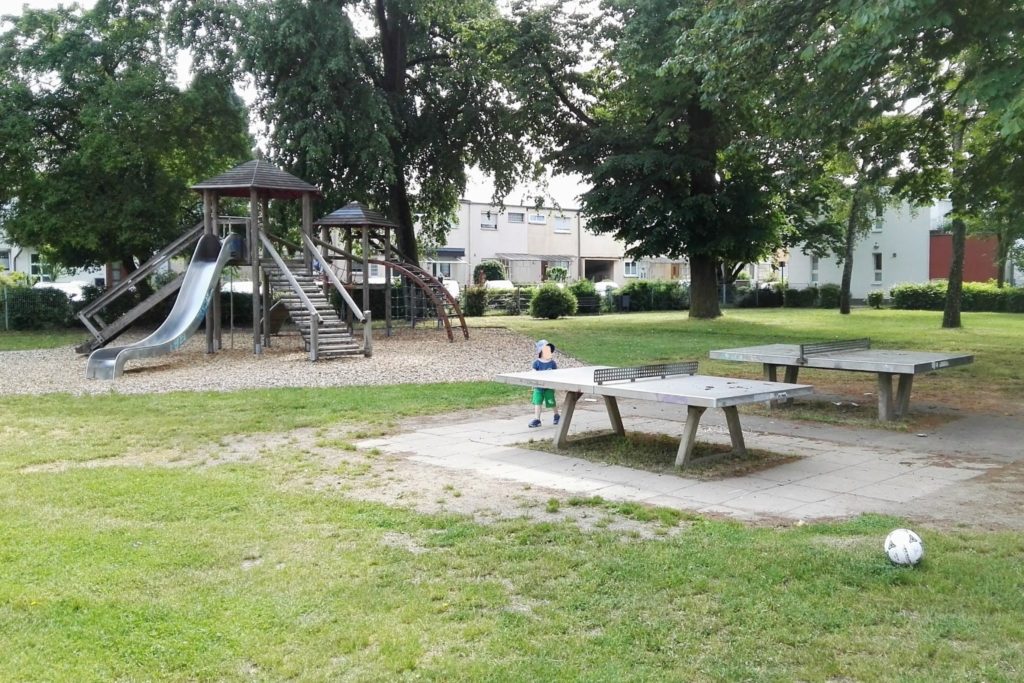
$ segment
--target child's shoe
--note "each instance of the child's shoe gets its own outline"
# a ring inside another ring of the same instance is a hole
[[[531,428],[535,428],[540,427],[542,423],[540,419],[534,419],[527,425]]]
[[[556,413],[555,413],[553,417],[553,423],[554,425],[558,425],[560,421],[560,414]]]

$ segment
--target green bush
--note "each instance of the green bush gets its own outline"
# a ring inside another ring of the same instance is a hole
[[[819,286],[818,297],[818,307],[825,309],[837,309],[840,304],[841,286],[834,283],[827,283]]]
[[[876,290],[869,292],[867,299],[867,303],[872,307],[876,309],[880,309],[884,299],[884,292]]]
[[[894,307],[898,309],[911,310],[943,310],[946,288],[946,282],[930,282],[921,284],[913,284],[909,283],[897,285],[890,289],[890,298]]]
[[[994,282],[983,283],[965,282],[962,289],[961,310],[967,312],[1024,312],[1024,288],[997,287]],[[947,284],[944,280],[921,284],[903,284],[893,287],[890,291],[890,297],[895,308],[907,310],[944,310]]]
[[[783,294],[783,303],[784,307],[799,308],[815,307],[818,297],[818,290],[813,287],[809,287],[799,290],[790,288],[785,290]]]
[[[474,317],[479,317],[484,315],[487,309],[488,301],[488,290],[482,285],[473,285],[463,289],[463,296],[462,309],[465,316]]]
[[[568,289],[578,298],[582,296],[596,296],[597,294],[595,283],[587,279],[582,279],[574,282],[568,286]]]
[[[473,273],[473,282],[478,284],[481,280],[481,275],[483,280],[501,280],[506,279],[505,268],[501,262],[494,260],[485,260],[475,267]]]
[[[780,286],[776,285],[767,288],[761,287],[748,291],[739,298],[736,303],[737,307],[742,308],[766,308],[781,307],[783,304],[783,294]]]
[[[622,288],[614,292],[616,296],[630,296],[629,311],[685,310],[689,305],[689,293],[687,289],[675,281],[655,280],[635,280],[628,283]]]
[[[6,309],[1,311],[0,326],[5,326],[11,330],[36,330],[66,327],[70,325],[72,310],[70,300],[64,292],[51,288],[8,287],[3,289],[0,299],[0,306]]]
[[[540,318],[555,319],[559,317],[575,315],[577,308],[577,299],[568,289],[564,289],[553,283],[549,283],[540,286],[530,302],[530,313],[533,318]]]
[[[565,282],[568,278],[568,269],[561,266],[547,268],[546,279],[553,282]]]

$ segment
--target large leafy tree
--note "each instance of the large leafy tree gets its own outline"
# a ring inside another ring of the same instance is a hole
[[[740,90],[712,93],[706,87],[706,71],[695,61],[687,38],[704,12],[706,3],[683,0],[644,0],[640,3],[610,0],[597,18],[568,14],[558,6],[539,8],[520,4],[516,9],[517,50],[511,56],[509,80],[525,106],[537,112],[539,138],[547,140],[547,158],[562,170],[582,174],[594,186],[580,197],[590,230],[611,234],[628,244],[629,255],[687,257],[691,268],[691,317],[710,318],[720,314],[717,284],[736,264],[755,261],[788,242],[792,234],[815,222],[820,208],[816,183],[824,156],[778,136],[774,117],[764,115],[757,94]]]
[[[966,4],[949,0],[908,0],[897,3],[883,0],[715,0],[700,29],[713,36],[703,62],[721,83],[748,79],[772,84],[770,97],[776,107],[789,109],[791,129],[816,136],[823,145],[849,149],[867,129],[886,130],[877,125],[894,116],[908,114],[913,123],[901,149],[887,145],[894,192],[919,204],[948,196],[953,201],[952,226],[954,250],[943,326],[959,327],[964,235],[967,223],[980,206],[971,195],[983,191],[977,180],[999,176],[975,170],[980,162],[990,166],[993,157],[966,149],[974,127],[986,119],[994,121],[995,137],[1008,141],[1024,133],[1024,54],[1020,37],[1024,29],[1024,4],[1018,0],[980,0]],[[783,83],[800,84],[800,88],[777,87]]]
[[[249,145],[246,109],[225,81],[200,76],[184,91],[175,86],[175,61],[161,39],[163,28],[161,2],[140,0],[100,1],[88,12],[73,6],[50,11],[25,10],[19,17],[7,17],[8,28],[0,37],[0,162],[0,200],[7,205],[4,229],[15,242],[41,248],[63,266],[84,267],[120,260],[128,271],[176,236],[196,214],[194,193],[187,186],[245,156]]]
[[[483,48],[500,19],[493,0],[344,0],[336,2],[305,2],[298,0],[179,3],[178,17],[187,42],[203,55],[207,68],[232,70],[238,77],[251,76],[257,88],[260,115],[267,124],[272,157],[324,190],[330,208],[355,198],[384,208],[399,225],[399,248],[410,260],[418,257],[413,223],[417,217],[426,234],[433,237],[446,232],[467,182],[467,169],[474,165],[493,176],[499,197],[510,191],[519,176],[532,170],[530,151],[523,141],[524,120],[509,104],[495,78],[494,55]]]

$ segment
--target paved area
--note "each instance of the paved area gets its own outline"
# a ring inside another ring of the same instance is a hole
[[[404,456],[421,463],[458,470],[493,479],[561,491],[571,495],[600,496],[609,500],[631,501],[747,520],[807,520],[875,513],[909,515],[931,507],[946,494],[952,498],[969,482],[1024,456],[1024,432],[1015,421],[986,417],[981,425],[961,423],[945,432],[923,435],[800,424],[779,419],[743,416],[748,446],[804,457],[746,476],[704,481],[591,462],[512,446],[533,439],[551,439],[555,433],[548,412],[542,429],[528,429],[528,410],[520,409],[459,422],[424,426],[397,435],[361,441],[358,445]],[[658,406],[622,401],[626,430],[681,435],[684,424],[671,410]],[[570,434],[608,429],[608,419],[601,402],[584,400],[579,403]],[[698,429],[699,440],[728,446],[730,437],[723,420],[710,419]],[[973,448],[981,431],[994,437],[984,449]]]

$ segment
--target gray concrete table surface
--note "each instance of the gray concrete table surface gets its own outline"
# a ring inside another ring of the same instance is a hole
[[[611,366],[586,366],[544,371],[529,371],[496,375],[496,380],[507,384],[547,388],[566,392],[559,429],[554,439],[555,446],[561,448],[565,446],[576,402],[584,394],[602,396],[613,428],[620,436],[625,434],[617,402],[618,398],[653,401],[687,407],[687,418],[676,460],[676,466],[684,466],[691,463],[697,429],[701,416],[707,408],[721,408],[725,414],[735,455],[745,455],[746,451],[737,406],[810,394],[814,389],[807,385],[701,375],[673,375],[663,378],[648,378],[609,382],[600,385],[594,381],[594,371]]]
[[[918,351],[912,350],[862,349],[813,353],[801,358],[800,345],[779,343],[709,351],[710,359],[762,363],[766,381],[776,381],[778,367],[785,367],[785,382],[796,382],[800,367],[818,369],[876,373],[878,389],[878,418],[884,421],[896,419],[908,413],[914,375],[941,369],[969,364],[974,360],[973,354]],[[891,381],[894,375],[899,377],[898,389],[894,400]]]

